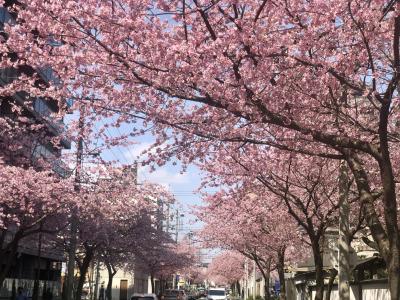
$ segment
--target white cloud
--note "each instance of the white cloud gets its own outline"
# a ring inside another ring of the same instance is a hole
[[[130,147],[123,152],[124,156],[130,163],[134,163],[134,162],[142,159],[146,157],[147,156],[142,154],[145,150],[149,149],[152,144],[153,143],[147,142],[141,142]]]
[[[189,174],[177,172],[178,171],[168,170],[168,166],[163,166],[165,167],[160,167],[151,173],[149,167],[139,167],[139,181],[149,181],[155,183],[161,184],[168,188],[170,188],[176,185],[180,185],[185,184],[189,182]]]
[[[171,190],[182,189],[182,186],[186,186],[184,187],[190,186],[194,188],[191,183],[191,179],[194,175],[190,172],[180,173],[180,166],[179,161],[177,166],[165,165],[157,168],[155,171],[151,172],[149,166],[139,166],[138,175],[138,182],[148,181],[154,183],[160,184]],[[132,145],[129,149],[125,149],[124,156],[129,163],[139,162],[144,160],[147,158],[147,154],[143,155],[144,151],[150,148],[153,143],[149,141],[145,141],[137,144]],[[155,151],[155,149],[152,149],[151,152]]]
[[[155,183],[161,184],[168,188],[170,188],[175,185],[179,185],[188,183],[190,178],[189,174],[179,172],[179,167],[172,168],[167,166],[158,167],[155,171],[151,172],[149,166],[139,166],[138,175],[140,181],[149,181]],[[140,142],[140,143],[133,145],[128,149],[124,152],[124,156],[128,161],[129,163],[133,163],[136,161],[141,161],[146,159],[148,155],[143,155],[143,152],[148,149],[149,149],[152,144],[151,142]],[[155,151],[153,148],[151,151]]]

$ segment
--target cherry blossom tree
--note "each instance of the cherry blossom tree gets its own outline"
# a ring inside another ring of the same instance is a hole
[[[207,279],[207,269],[205,266],[201,266],[197,265],[197,266],[191,268],[190,275],[189,277],[192,283],[195,284],[199,285],[203,285]]]
[[[135,178],[136,174],[129,172],[122,168],[101,169],[96,179],[91,173],[87,181],[81,183],[80,188],[76,195],[76,200],[77,244],[77,249],[75,257],[80,273],[75,292],[75,298],[80,299],[87,272],[92,261],[96,258],[104,262],[110,271],[107,294],[110,295],[113,274],[117,267],[121,266],[122,260],[127,258],[126,255],[134,250],[137,242],[150,243],[146,238],[138,239],[138,235],[145,237],[145,233],[148,228],[154,225],[151,218],[156,210],[157,203],[152,200],[161,197],[168,201],[172,200],[171,195],[160,186],[153,184],[145,183],[137,186]],[[69,232],[60,236],[62,241],[68,250],[70,246]],[[81,180],[87,177],[81,176]]]
[[[210,153],[222,143],[236,141],[325,157],[345,160],[349,166],[356,182],[366,221],[381,254],[388,266],[389,284],[392,300],[400,297],[400,240],[396,191],[398,154],[396,144],[398,140],[398,85],[400,61],[399,47],[400,19],[396,1],[352,1],[274,2],[253,0],[233,1],[137,1],[133,0],[87,1],[62,3],[58,1],[22,0],[13,7],[20,21],[19,26],[4,26],[8,39],[1,45],[3,54],[11,51],[20,58],[13,62],[4,55],[2,67],[27,63],[34,66],[51,64],[65,84],[62,88],[44,91],[34,85],[34,79],[22,77],[1,90],[4,95],[22,89],[34,94],[45,94],[56,99],[79,89],[86,93],[83,97],[72,94],[78,101],[94,103],[99,112],[118,111],[122,118],[139,116],[158,124],[153,129],[159,136],[158,145],[173,137],[165,151],[166,155],[174,154],[188,162]],[[371,169],[378,179],[376,187],[382,191],[383,218],[379,218],[374,192],[376,179],[371,177]],[[97,90],[96,97],[86,98],[93,90]],[[162,163],[163,159],[158,155],[153,159]]]
[[[281,283],[281,298],[285,300],[284,268],[289,264],[294,263],[303,258],[307,251],[298,251],[299,248],[303,248],[302,243],[304,232],[298,229],[294,221],[287,212],[285,204],[280,202],[278,197],[254,185],[250,188],[236,185],[228,190],[218,192],[214,195],[206,199],[208,206],[199,208],[198,213],[199,218],[206,224],[201,233],[206,245],[209,246],[235,250],[256,263],[265,280],[267,292],[271,272],[277,269]],[[268,292],[264,297],[269,298]]]
[[[133,260],[130,264],[132,270],[139,268],[148,272],[151,279],[152,292],[155,292],[154,278],[158,277],[162,280],[171,276],[181,270],[189,269],[195,262],[194,254],[187,245],[177,244],[164,232],[156,229],[146,231],[147,243],[139,243],[135,250]]]
[[[25,169],[18,167],[0,165],[0,185],[2,193],[0,207],[0,285],[2,284],[11,266],[19,246],[23,240],[35,234],[41,233],[54,235],[65,227],[67,223],[66,215],[69,213],[69,208],[75,204],[75,200],[73,196],[71,183],[67,180],[61,179],[54,174],[48,171],[43,171],[39,172],[32,169]],[[71,194],[69,198],[64,197],[65,194]]]
[[[32,124],[33,122],[28,118],[21,116],[17,113],[15,119],[11,118],[6,115],[0,117],[0,131],[1,135],[0,144],[0,158],[3,164],[18,166],[32,166],[34,160],[39,158],[34,157],[35,149],[39,140],[44,141],[50,141],[51,137],[46,137],[46,131],[42,125],[38,124]],[[40,162],[36,160],[35,164],[40,164]]]
[[[245,257],[241,254],[237,252],[231,251],[224,251],[213,258],[212,262],[210,264],[207,269],[207,277],[218,284],[228,284],[234,286],[240,292],[239,281],[245,276],[245,272],[244,265]]]
[[[132,258],[137,255],[141,255],[144,248],[151,248],[154,244],[154,238],[158,239],[159,244],[163,243],[166,236],[158,231],[156,222],[157,218],[157,208],[151,205],[146,209],[142,209],[139,214],[126,219],[117,227],[113,233],[109,235],[105,244],[101,247],[99,260],[105,264],[108,274],[108,281],[106,289],[106,295],[108,299],[112,299],[112,286],[113,278],[119,269],[132,270]],[[139,266],[146,270],[147,268],[143,264]]]
[[[312,249],[316,270],[316,283],[317,295],[323,296],[323,262],[322,257],[324,249],[324,235],[327,228],[338,225],[338,208],[340,204],[338,192],[338,179],[331,174],[338,174],[338,165],[330,160],[313,157],[300,157],[292,154],[269,150],[261,155],[248,156],[246,147],[242,147],[242,153],[229,157],[225,152],[216,157],[216,160],[208,160],[205,169],[212,174],[208,184],[219,186],[232,186],[231,190],[216,196],[209,214],[204,214],[206,220],[211,211],[216,210],[225,204],[228,212],[232,207],[241,206],[241,210],[231,215],[243,215],[248,212],[247,218],[257,225],[265,217],[264,226],[253,236],[262,238],[269,248],[276,243],[279,257],[284,258],[279,253],[279,245],[287,247],[288,241],[293,241],[296,246],[296,236],[292,233],[299,231],[304,234],[303,239]],[[359,205],[357,192],[349,190],[352,213],[351,222],[350,241],[363,226],[364,219]],[[270,227],[281,233],[278,240],[265,229]],[[277,265],[281,281],[283,280],[283,263]],[[260,210],[257,206],[268,206],[271,212]],[[291,228],[286,222],[288,218],[293,220],[295,226]],[[218,232],[217,219],[213,224],[212,228]],[[235,203],[229,203],[229,199],[237,199]],[[265,157],[269,157],[267,162],[263,162]],[[269,226],[268,221],[274,220]],[[283,224],[278,221],[285,220]]]

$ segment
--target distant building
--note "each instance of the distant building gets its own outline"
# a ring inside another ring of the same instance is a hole
[[[17,117],[23,117],[27,120],[25,123],[43,125],[39,132],[34,132],[27,130],[22,149],[16,151],[13,149],[8,158],[8,164],[18,164],[17,159],[25,158],[25,161],[33,165],[40,159],[44,159],[51,163],[53,169],[61,175],[66,176],[67,168],[61,163],[60,158],[62,148],[71,148],[71,142],[63,136],[65,129],[63,120],[55,117],[60,109],[67,109],[70,103],[69,101],[56,99],[45,99],[38,97],[34,97],[23,91],[19,91],[10,96],[6,96],[0,97],[0,116],[10,118],[8,119],[18,121]],[[45,66],[35,69],[28,65],[24,65],[17,68],[6,68],[0,70],[0,86],[6,86],[12,82],[22,74],[29,77],[36,76],[36,81],[37,85],[46,86],[51,83],[57,85],[61,83],[55,75],[51,66]],[[15,16],[9,12],[7,6],[4,6],[0,8],[0,35],[5,23],[15,24]],[[55,137],[60,137],[60,147],[55,147],[49,140]],[[12,110],[13,105],[21,108],[21,114],[17,114]],[[18,1],[7,0],[5,5],[11,5]],[[7,155],[4,143],[1,149],[3,155]],[[13,53],[8,53],[11,60],[15,59]],[[0,143],[4,142],[5,137],[0,137]],[[63,107],[59,108],[61,102]],[[24,122],[18,122],[23,125]]]
[[[133,293],[151,293],[152,287],[150,274],[139,266],[135,266],[134,270],[128,271],[127,268],[119,268],[113,279],[112,286],[112,300],[128,300]],[[151,222],[156,229],[169,233],[171,217],[170,212],[171,214],[170,204],[160,199],[150,199],[157,204],[157,210],[154,217]],[[106,289],[108,282],[108,272],[106,267],[102,264],[99,265],[99,278],[92,280],[93,290],[93,294],[99,298],[100,290],[102,286]],[[125,168],[125,172],[131,176],[133,173],[133,177],[137,184],[137,164]],[[156,294],[161,290],[159,279],[154,280]],[[87,290],[92,290],[89,286],[89,279],[87,285]],[[94,281],[97,281],[97,291],[94,291],[96,285]],[[172,280],[172,274],[171,276],[171,282]]]
[[[123,269],[119,269],[115,275],[113,279],[112,290],[112,300],[128,300],[133,293],[151,293],[151,286],[150,277],[145,272],[138,270],[134,272],[128,272]],[[100,268],[98,283],[99,281],[97,295],[100,295],[100,290],[102,286],[106,289],[108,282],[108,273],[105,267]]]

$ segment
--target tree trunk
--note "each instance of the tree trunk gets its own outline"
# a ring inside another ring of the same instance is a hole
[[[271,259],[268,260],[265,265],[265,270],[263,267],[260,263],[260,262],[256,257],[252,257],[252,258],[255,262],[264,279],[265,283],[264,299],[266,300],[270,300],[269,283],[271,268]],[[247,290],[246,289],[245,292],[245,296],[247,292]]]
[[[161,277],[159,279],[159,294],[163,294],[164,292],[164,279],[165,278]]]
[[[92,299],[90,300],[97,300],[98,298],[99,283],[100,275],[100,261],[98,261],[96,265],[96,270],[95,281],[94,294]]]
[[[338,286],[339,298],[342,300],[350,300],[350,283],[349,285],[351,269],[350,268],[350,226],[349,219],[350,207],[348,199],[348,186],[349,184],[347,162],[343,161],[340,163],[339,180],[339,229],[338,248],[339,252],[338,255],[339,257],[338,262],[339,266],[338,279]]]
[[[154,274],[150,274],[151,286],[152,293],[155,293],[155,287],[154,278]]]
[[[35,279],[34,282],[32,294],[32,300],[38,300],[39,298],[39,280],[37,279]]]
[[[376,212],[374,205],[374,199],[372,196],[367,174],[361,162],[354,154],[350,155],[346,159],[353,174],[356,182],[361,201],[363,205],[364,213],[367,223],[373,238],[378,246],[380,254],[386,262],[388,273],[388,284],[392,300],[396,300],[400,299],[400,241],[398,224],[397,219],[397,210],[396,191],[390,156],[389,156],[387,143],[381,144],[382,155],[382,159],[379,163],[381,179],[383,187],[383,194],[384,214],[387,231],[386,232]]]
[[[15,257],[17,253],[19,241],[21,239],[20,237],[20,233],[16,233],[13,240],[3,249],[0,248],[0,287],[3,286],[4,281],[7,276]],[[2,246],[1,244],[0,247]]]
[[[400,238],[398,222],[398,209],[396,195],[396,186],[389,146],[388,131],[392,99],[391,93],[386,94],[381,106],[379,114],[379,136],[381,159],[378,160],[380,172],[380,175],[383,187],[383,196],[382,200],[384,208],[384,217],[386,226],[387,236],[389,243],[389,252],[386,261],[388,268],[388,278],[389,288],[392,300],[396,299],[400,299],[400,242]],[[400,17],[396,15],[394,29],[394,40],[393,45],[397,53],[399,46],[400,20]],[[396,72],[399,72],[400,67],[396,65]]]
[[[333,269],[330,271],[330,275],[328,284],[326,294],[325,300],[330,300],[330,298],[333,286],[334,281],[338,273],[339,272],[335,269]]]
[[[388,282],[390,293],[391,300],[396,300],[400,299],[400,280],[399,259],[399,255],[400,255],[398,247],[393,246],[392,249],[391,254],[392,256],[389,262],[388,267]]]
[[[65,280],[64,281],[62,286],[61,299],[62,300],[67,300],[67,290],[66,286],[67,284]]]
[[[324,286],[323,265],[323,259],[322,254],[320,250],[319,244],[316,240],[312,242],[312,247],[314,259],[315,269],[316,275],[315,273],[316,285],[316,294],[314,300],[323,300]]]
[[[8,273],[10,269],[12,260],[11,258],[14,257],[11,255],[4,255],[6,256],[2,256],[6,259],[2,259],[0,262],[1,265],[3,262],[1,261],[4,261],[4,264],[1,268],[0,273],[0,286],[3,286],[4,281],[7,276]]]
[[[112,286],[113,278],[115,275],[117,271],[115,269],[112,265],[113,264],[109,263],[106,262],[105,264],[107,268],[108,274],[108,281],[106,289],[106,296],[107,300],[112,300]]]
[[[168,284],[168,280],[167,277],[164,281],[164,285],[163,294],[165,294],[165,291],[169,288]]]
[[[81,265],[79,268],[80,270],[80,276],[78,282],[75,296],[75,300],[80,300],[82,295],[83,287],[84,284],[86,279],[86,275],[90,266],[92,260],[94,256],[94,249],[91,247],[85,247],[86,253]]]
[[[265,283],[265,288],[264,295],[265,295],[264,299],[267,300],[271,300],[270,293],[270,284],[269,286],[270,276],[268,271],[267,273],[263,274],[264,279]]]
[[[277,266],[280,284],[280,300],[286,300],[286,290],[285,285],[284,268],[285,248],[283,248],[278,251],[278,262]]]

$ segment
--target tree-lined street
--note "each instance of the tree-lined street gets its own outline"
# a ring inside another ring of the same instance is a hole
[[[117,287],[120,300],[127,300],[131,293],[157,293],[161,299],[166,289],[184,288],[199,297],[199,287],[222,286],[230,289],[230,295],[244,300],[277,297],[281,299],[400,299],[400,238],[398,210],[399,152],[400,7],[397,1],[199,0],[4,0],[0,12],[1,33],[0,112],[0,296],[19,300],[18,285],[34,300],[49,298],[48,287],[58,292],[62,300],[80,300],[90,293],[91,300],[115,298]],[[195,182],[201,177],[195,193],[202,203],[191,207],[190,214],[201,228],[180,234],[180,204],[170,186],[142,179],[144,167],[155,172],[172,166]],[[145,150],[124,164],[119,158],[141,147]],[[201,259],[205,252],[213,259]]]

